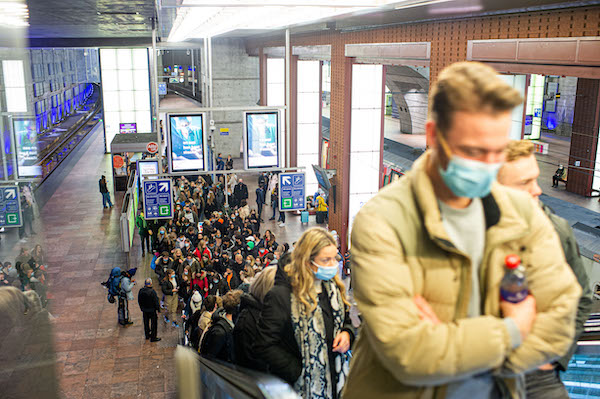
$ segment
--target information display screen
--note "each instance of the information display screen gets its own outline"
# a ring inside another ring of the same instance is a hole
[[[135,123],[120,123],[119,126],[119,130],[121,134],[136,133],[137,133],[137,124]]]
[[[190,115],[168,115],[169,133],[169,154],[171,170],[176,171],[201,170],[205,170],[205,159],[204,150],[205,146],[204,137],[204,114],[192,114]]]
[[[271,111],[267,112],[245,112],[245,152],[246,168],[252,168],[279,167],[279,116],[278,111]]]
[[[138,175],[140,179],[140,185],[144,179],[146,175],[153,175],[159,173],[158,166],[158,161],[154,159],[147,159],[143,160],[137,160],[138,171]],[[153,179],[157,179],[154,176]]]
[[[17,158],[17,170],[19,177],[35,177],[41,175],[41,167],[35,165],[38,161],[38,154],[37,139],[36,124],[34,119],[15,119],[13,122],[13,127],[15,138]]]

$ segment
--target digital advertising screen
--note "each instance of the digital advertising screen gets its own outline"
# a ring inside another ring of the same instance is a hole
[[[168,123],[169,129],[168,142],[169,148],[168,152],[171,171],[180,171],[201,170],[205,170],[205,155],[204,114],[189,114],[187,115],[168,115]]]
[[[35,119],[13,119],[13,129],[15,138],[17,159],[17,170],[19,177],[35,177],[41,175],[41,167],[36,165],[38,161],[38,157],[37,136]]]
[[[244,150],[246,168],[254,168],[279,167],[279,111],[275,111],[259,112],[245,112]]]
[[[140,184],[144,180],[146,175],[153,175],[159,173],[158,162],[156,159],[147,159],[143,160],[137,160],[138,171],[138,175],[140,178]],[[157,177],[151,177],[154,179]]]
[[[137,133],[137,123],[121,123],[120,122],[119,127],[120,134]]]

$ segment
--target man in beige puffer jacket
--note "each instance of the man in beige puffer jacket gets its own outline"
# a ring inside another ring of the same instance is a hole
[[[482,64],[466,62],[452,65],[441,72],[430,94],[429,120],[426,129],[431,149],[415,162],[412,171],[395,183],[383,189],[361,209],[354,222],[352,234],[353,278],[354,295],[364,322],[354,351],[354,355],[343,398],[422,398],[477,399],[523,397],[522,373],[558,358],[568,350],[574,334],[574,318],[581,289],[565,260],[558,237],[547,217],[528,195],[495,183],[496,174],[504,159],[504,150],[508,144],[512,109],[521,102],[520,94],[501,80],[492,69]],[[525,268],[531,295],[517,305],[500,300],[500,282],[505,272],[504,259],[509,254],[518,254]]]

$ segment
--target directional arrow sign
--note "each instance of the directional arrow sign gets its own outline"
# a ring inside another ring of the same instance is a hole
[[[144,180],[143,184],[144,194],[144,215],[147,220],[154,219],[170,219],[174,216],[173,207],[172,184],[171,179],[161,179],[157,180]]]
[[[279,209],[282,211],[289,211],[302,210],[306,209],[306,200],[305,177],[305,173],[281,173],[279,179]]]
[[[22,226],[22,216],[20,200],[20,194],[18,188],[13,185],[8,186],[0,186],[0,228],[7,227],[18,227]]]

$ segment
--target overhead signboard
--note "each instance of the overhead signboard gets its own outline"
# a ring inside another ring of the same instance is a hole
[[[245,169],[279,167],[279,150],[280,141],[279,137],[280,115],[278,110],[271,111],[251,112],[244,112],[243,126],[244,162]]]
[[[175,77],[170,77],[169,79],[169,83],[179,83],[179,78]],[[173,72],[174,75],[176,75],[176,72]]]
[[[168,149],[167,153],[169,161],[169,167],[172,172],[183,171],[198,171],[205,170],[206,164],[205,160],[206,158],[205,151],[206,147],[205,122],[206,118],[204,113],[197,113],[195,114],[167,114],[168,135],[168,139],[167,143]]]
[[[18,227],[22,226],[22,216],[20,202],[20,196],[18,187],[15,185],[11,185],[7,186],[0,186],[0,227]]]
[[[306,202],[305,173],[300,172],[298,173],[281,173],[279,176],[279,209],[282,211],[293,211],[306,209]]]
[[[147,179],[143,182],[144,198],[144,215],[147,220],[154,219],[169,219],[173,218],[173,208],[172,185],[170,179],[161,179],[151,180]]]
[[[167,84],[163,82],[159,82],[158,85],[158,91],[159,95],[167,95]]]
[[[33,119],[13,119],[13,127],[16,146],[17,162],[17,172],[19,177],[35,177],[41,175],[41,167],[37,165],[38,159],[37,133],[36,128],[36,121]]]

